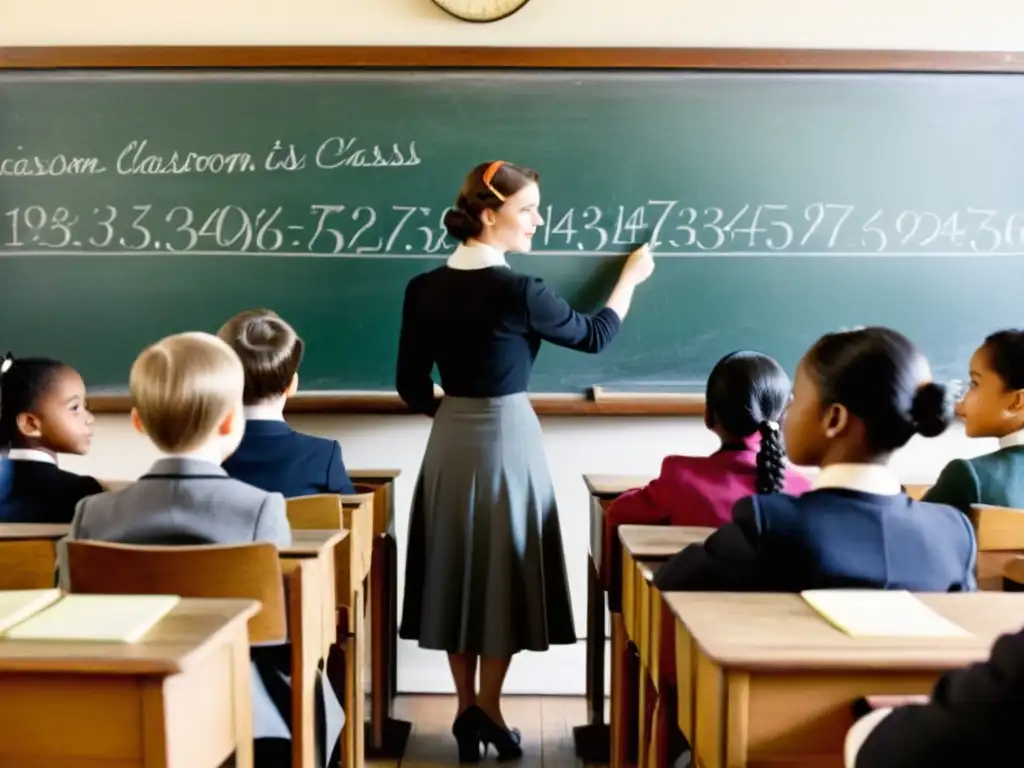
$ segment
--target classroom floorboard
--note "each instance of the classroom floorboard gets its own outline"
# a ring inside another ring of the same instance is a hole
[[[586,712],[584,697],[528,696],[512,695],[503,698],[503,712],[508,723],[520,729],[523,736],[524,758],[513,764],[518,768],[575,768],[584,764],[575,757],[572,732],[573,727],[585,721]],[[409,695],[398,697],[394,704],[394,716],[414,723],[404,758],[399,760],[366,760],[367,768],[426,768],[434,766],[458,766],[456,743],[450,731],[456,708],[456,697],[440,695]],[[479,764],[481,768],[498,766],[492,749],[487,758]]]

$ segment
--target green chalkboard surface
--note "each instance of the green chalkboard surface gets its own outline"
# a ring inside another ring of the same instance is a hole
[[[639,291],[620,338],[603,354],[591,356],[548,347],[540,355],[532,390],[573,394],[598,384],[610,389],[699,391],[714,360],[732,348],[761,348],[791,368],[817,334],[837,327],[879,323],[900,329],[922,344],[940,377],[962,377],[971,351],[991,329],[1024,322],[1024,78],[1005,75],[582,71],[93,71],[0,73],[0,345],[17,353],[54,355],[76,364],[95,393],[124,391],[130,364],[141,347],[163,335],[187,329],[213,330],[241,308],[269,306],[293,322],[308,343],[303,388],[326,391],[391,391],[402,293],[412,275],[439,265],[453,247],[439,224],[469,167],[497,157],[531,165],[541,172],[545,227],[534,239],[535,252],[510,259],[516,268],[540,275],[582,310],[600,306],[631,243],[654,240],[658,271]]]

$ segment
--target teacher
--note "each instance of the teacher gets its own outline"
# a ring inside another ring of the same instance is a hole
[[[542,430],[527,395],[530,374],[542,340],[583,352],[598,353],[614,339],[629,309],[635,288],[653,273],[654,261],[646,245],[629,255],[605,307],[591,315],[576,312],[538,278],[516,272],[506,262],[506,252],[529,252],[534,232],[541,227],[539,177],[535,170],[498,160],[472,169],[443,225],[460,244],[443,266],[413,278],[406,287],[397,363],[397,390],[412,410],[435,417],[414,494],[410,521],[401,638],[418,640],[420,647],[446,651],[458,698],[458,714],[451,728],[458,744],[460,762],[477,762],[481,755],[480,745],[493,744],[502,760],[521,756],[519,730],[508,728],[500,711],[500,694],[512,655],[522,650],[545,651],[552,644],[574,644],[576,639],[555,496],[545,457]],[[445,395],[437,398],[431,373],[436,363]],[[475,687],[479,659],[480,688]]]

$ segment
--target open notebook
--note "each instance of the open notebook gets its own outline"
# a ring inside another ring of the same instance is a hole
[[[4,638],[12,640],[57,640],[111,642],[136,642],[180,601],[180,597],[168,595],[111,595],[67,594],[0,633]]]
[[[927,638],[958,638],[971,637],[970,633],[926,605],[910,592],[903,591],[825,589],[802,591],[800,596],[824,618],[842,631],[854,637]]]

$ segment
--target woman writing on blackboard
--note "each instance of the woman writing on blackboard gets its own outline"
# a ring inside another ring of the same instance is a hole
[[[401,638],[418,640],[420,647],[447,651],[460,711],[452,727],[462,763],[480,759],[480,744],[493,744],[503,759],[521,756],[519,732],[506,726],[498,702],[511,657],[520,650],[543,651],[553,644],[575,644],[576,639],[555,498],[545,458],[541,428],[526,393],[532,367],[542,341],[595,354],[612,341],[629,309],[635,288],[650,276],[655,264],[646,246],[630,254],[605,307],[591,315],[576,312],[538,278],[514,272],[506,262],[506,252],[529,252],[533,235],[544,222],[538,212],[540,195],[536,171],[499,160],[472,169],[444,223],[448,233],[460,243],[445,265],[410,280],[405,293],[397,367],[397,390],[412,410],[435,417],[414,496],[411,514]],[[431,374],[436,363],[445,395],[437,399]],[[479,661],[481,687],[475,689]]]

